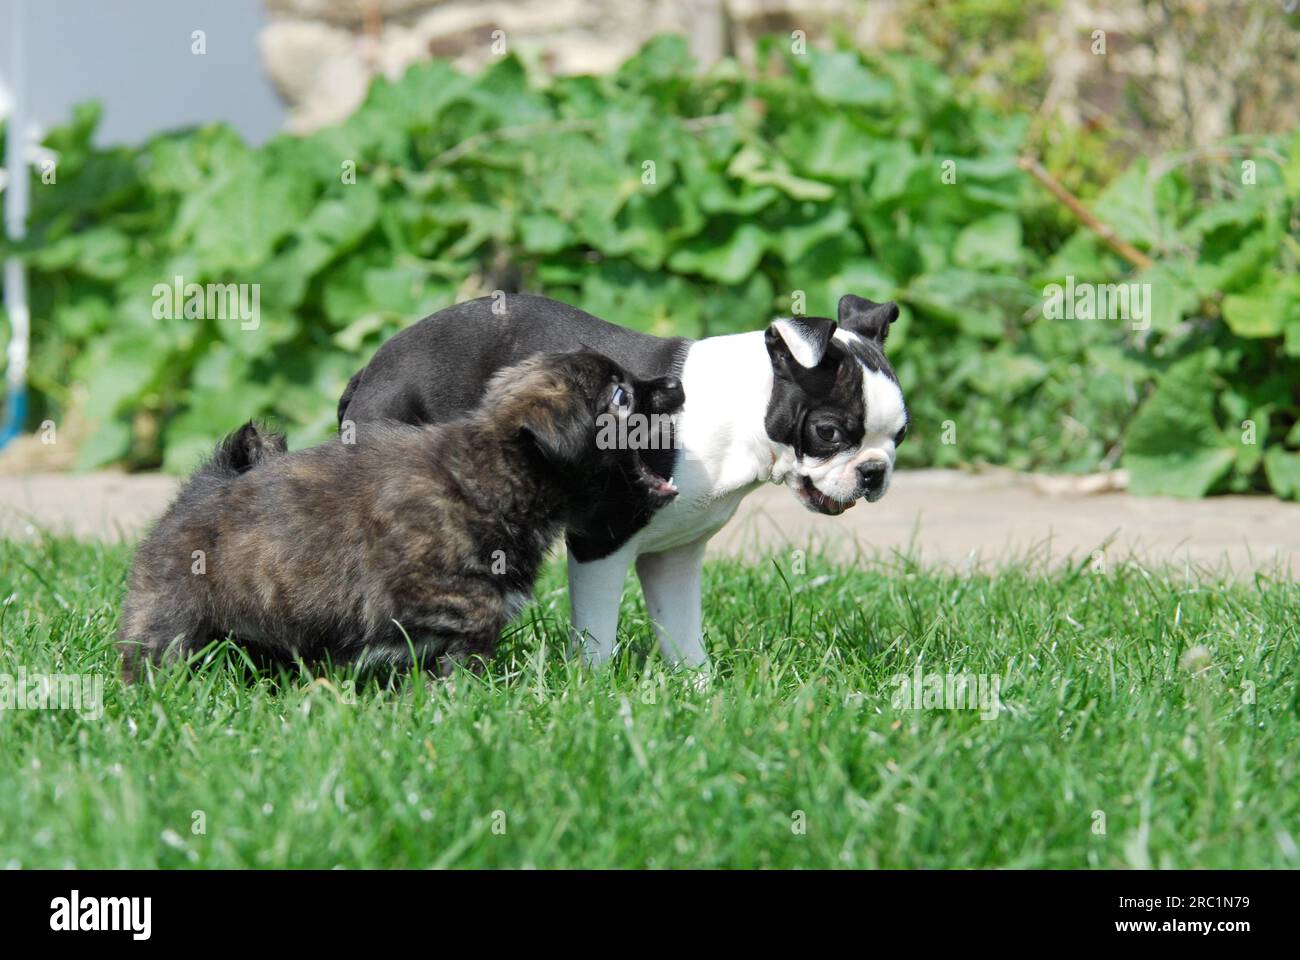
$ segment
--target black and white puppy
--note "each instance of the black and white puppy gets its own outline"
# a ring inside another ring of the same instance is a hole
[[[603,662],[614,653],[620,601],[627,569],[635,563],[662,653],[670,663],[701,667],[708,662],[702,637],[700,576],[706,541],[733,516],[742,498],[763,482],[785,483],[809,510],[836,516],[860,499],[879,500],[888,489],[908,419],[903,394],[882,348],[899,308],[848,295],[839,302],[838,319],[804,317],[777,320],[764,331],[702,339],[659,338],[612,325],[568,305],[542,297],[500,294],[448,307],[397,334],[351,379],[339,403],[340,426],[357,430],[385,418],[426,424],[454,418],[476,403],[496,370],[533,353],[586,346],[608,355],[640,377],[679,377],[687,399],[677,419],[674,448],[643,453],[656,472],[672,478],[680,493],[672,504],[650,515],[628,511],[621,491],[612,489],[587,522],[567,529],[573,628],[591,662]]]

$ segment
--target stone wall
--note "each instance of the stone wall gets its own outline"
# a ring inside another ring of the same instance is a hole
[[[895,0],[871,3],[853,0],[485,0],[265,0],[272,20],[259,39],[262,58],[272,81],[290,108],[289,130],[307,132],[345,117],[361,102],[372,71],[395,77],[414,61],[431,56],[448,58],[460,68],[476,69],[498,56],[502,43],[535,49],[549,69],[562,74],[602,73],[614,69],[651,37],[664,32],[681,32],[702,67],[728,54],[752,62],[755,39],[763,35],[801,29],[813,36],[847,24],[863,43],[902,38]]]
[[[1041,109],[1058,112],[1069,124],[1103,124],[1121,132],[1141,151],[1205,147],[1237,132],[1271,132],[1291,130],[1300,122],[1300,36],[1282,4],[1244,0],[1169,0],[1165,2],[1065,3],[1043,41],[1049,55],[1048,86]]]
[[[1286,130],[1300,121],[1300,36],[1280,3],[1239,0],[1044,0],[1025,4],[1023,17],[982,34],[965,5],[936,0],[264,0],[272,19],[259,40],[266,71],[290,108],[289,130],[307,132],[343,118],[360,103],[373,72],[398,77],[410,63],[431,56],[447,58],[463,69],[477,69],[507,49],[531,49],[556,73],[599,73],[613,69],[651,37],[662,32],[682,32],[702,67],[728,55],[752,63],[757,38],[802,29],[813,44],[841,37],[865,50],[910,48],[946,57],[952,74],[977,75],[981,86],[996,88],[1013,68],[1014,42],[1028,43],[1045,58],[1041,83],[1011,92],[1021,110],[1058,114],[1073,124],[1107,124],[1131,138],[1137,150],[1205,145],[1234,131]],[[1094,51],[1097,30],[1105,33],[1105,53]]]

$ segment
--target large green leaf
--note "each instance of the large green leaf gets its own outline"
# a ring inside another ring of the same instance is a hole
[[[1265,469],[1271,488],[1277,495],[1290,499],[1300,500],[1300,454],[1275,447],[1267,451],[1264,457]]]
[[[1229,295],[1224,298],[1222,309],[1224,318],[1233,333],[1241,337],[1256,338],[1280,336],[1292,324],[1300,323],[1300,279],[1294,275],[1284,277],[1273,273],[1255,292]]]
[[[84,367],[87,406],[94,418],[109,418],[128,409],[153,382],[160,366],[166,359],[166,354],[157,338],[126,332],[98,342]]]
[[[1196,289],[1188,267],[1173,261],[1163,261],[1135,275],[1127,284],[1129,292],[1130,326],[1134,329],[1148,328],[1161,332],[1173,331],[1185,318],[1196,314],[1201,306],[1201,296]],[[1141,301],[1143,317],[1139,317],[1137,306]]]
[[[780,254],[787,263],[794,263],[800,260],[815,246],[826,239],[842,235],[848,226],[850,218],[847,210],[842,207],[836,207],[813,219],[805,222],[792,224],[782,229],[773,244],[773,249]]]
[[[674,271],[698,274],[727,285],[738,284],[749,276],[757,266],[767,246],[766,236],[760,228],[753,224],[746,223],[738,226],[725,237],[711,234],[693,238],[670,258],[669,265]]]
[[[92,470],[118,462],[125,458],[130,451],[132,436],[130,424],[125,417],[114,417],[99,422],[77,450],[77,470]]]
[[[1230,470],[1237,453],[1236,445],[1220,431],[1213,414],[1215,397],[1211,356],[1198,353],[1173,365],[1159,380],[1156,388],[1142,406],[1126,432],[1123,463],[1129,469],[1131,490],[1142,495],[1162,494],[1183,497],[1199,497],[1209,492]]]
[[[981,272],[957,270],[947,270],[915,278],[900,296],[922,310],[947,320],[964,332],[983,339],[995,340],[1003,338],[1008,322],[1019,317],[1033,294],[1023,285]]]
[[[1021,244],[1022,234],[1020,219],[1011,213],[997,213],[969,225],[959,233],[953,257],[957,265],[968,268],[987,268],[1014,267],[1024,259],[1024,252]]]
[[[895,90],[890,78],[875,75],[862,64],[856,53],[845,51],[830,53],[813,53],[810,68],[813,92],[826,103],[869,107],[886,105],[890,100]]]
[[[728,166],[727,173],[754,187],[775,187],[797,200],[830,200],[834,195],[834,189],[828,184],[796,176],[787,169],[787,164],[779,158],[766,156],[758,148],[748,147],[738,152]]]
[[[311,201],[311,185],[289,172],[268,168],[258,161],[233,164],[203,189],[186,198],[179,215],[180,242],[189,242],[192,252],[204,266],[206,277],[222,277],[248,271],[268,260],[277,244],[299,225],[308,211]]]
[[[1112,183],[1106,189],[1094,205],[1093,213],[1121,239],[1137,245],[1148,245],[1154,243],[1156,234],[1156,221],[1153,216],[1154,208],[1151,199],[1151,188],[1146,179],[1146,162],[1139,160]]]
[[[813,176],[839,180],[866,181],[878,154],[875,139],[848,115],[839,112],[811,116],[791,130],[782,141],[783,153],[802,169]]]

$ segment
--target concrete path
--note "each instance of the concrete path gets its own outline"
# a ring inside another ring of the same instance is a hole
[[[1042,566],[1087,558],[1105,545],[1107,564],[1130,556],[1148,565],[1207,566],[1243,574],[1259,569],[1300,570],[1300,505],[1265,497],[1227,496],[1198,501],[1138,497],[1116,492],[1089,495],[1044,491],[1076,485],[1004,472],[974,475],[951,471],[910,471],[898,473],[890,493],[877,504],[860,503],[837,519],[811,514],[783,487],[765,487],[747,498],[735,520],[712,541],[713,551],[753,556],[765,551],[813,547],[846,561],[911,548],[924,562],[959,568],[974,563],[987,567],[1018,557]],[[0,536],[30,536],[40,528],[87,537],[115,539],[137,537],[166,505],[176,488],[176,479],[154,474],[37,474],[0,477]]]
[[[711,542],[715,548],[748,555],[810,543],[845,560],[909,549],[926,564],[959,568],[996,566],[1011,560],[1025,560],[1042,567],[1068,560],[1113,563],[1130,558],[1149,566],[1186,568],[1187,564],[1245,575],[1257,570],[1283,570],[1292,575],[1300,571],[1300,505],[1269,497],[1227,496],[1194,501],[1138,497],[1122,492],[1087,494],[1060,491],[1075,486],[1070,480],[1000,472],[978,475],[942,470],[922,470],[897,473],[887,497],[874,504],[861,502],[839,517],[812,515],[784,488],[765,488],[748,498],[735,519]]]

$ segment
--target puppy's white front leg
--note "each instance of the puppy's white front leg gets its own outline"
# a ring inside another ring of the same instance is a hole
[[[637,571],[662,655],[671,665],[698,668],[707,666],[708,660],[703,644],[701,602],[701,578],[706,536],[689,544],[659,553],[644,554],[637,558]]]
[[[608,661],[615,653],[620,602],[633,551],[627,545],[603,559],[580,564],[570,552],[568,558],[568,575],[571,606],[572,640],[582,651],[588,664],[598,665]]]

